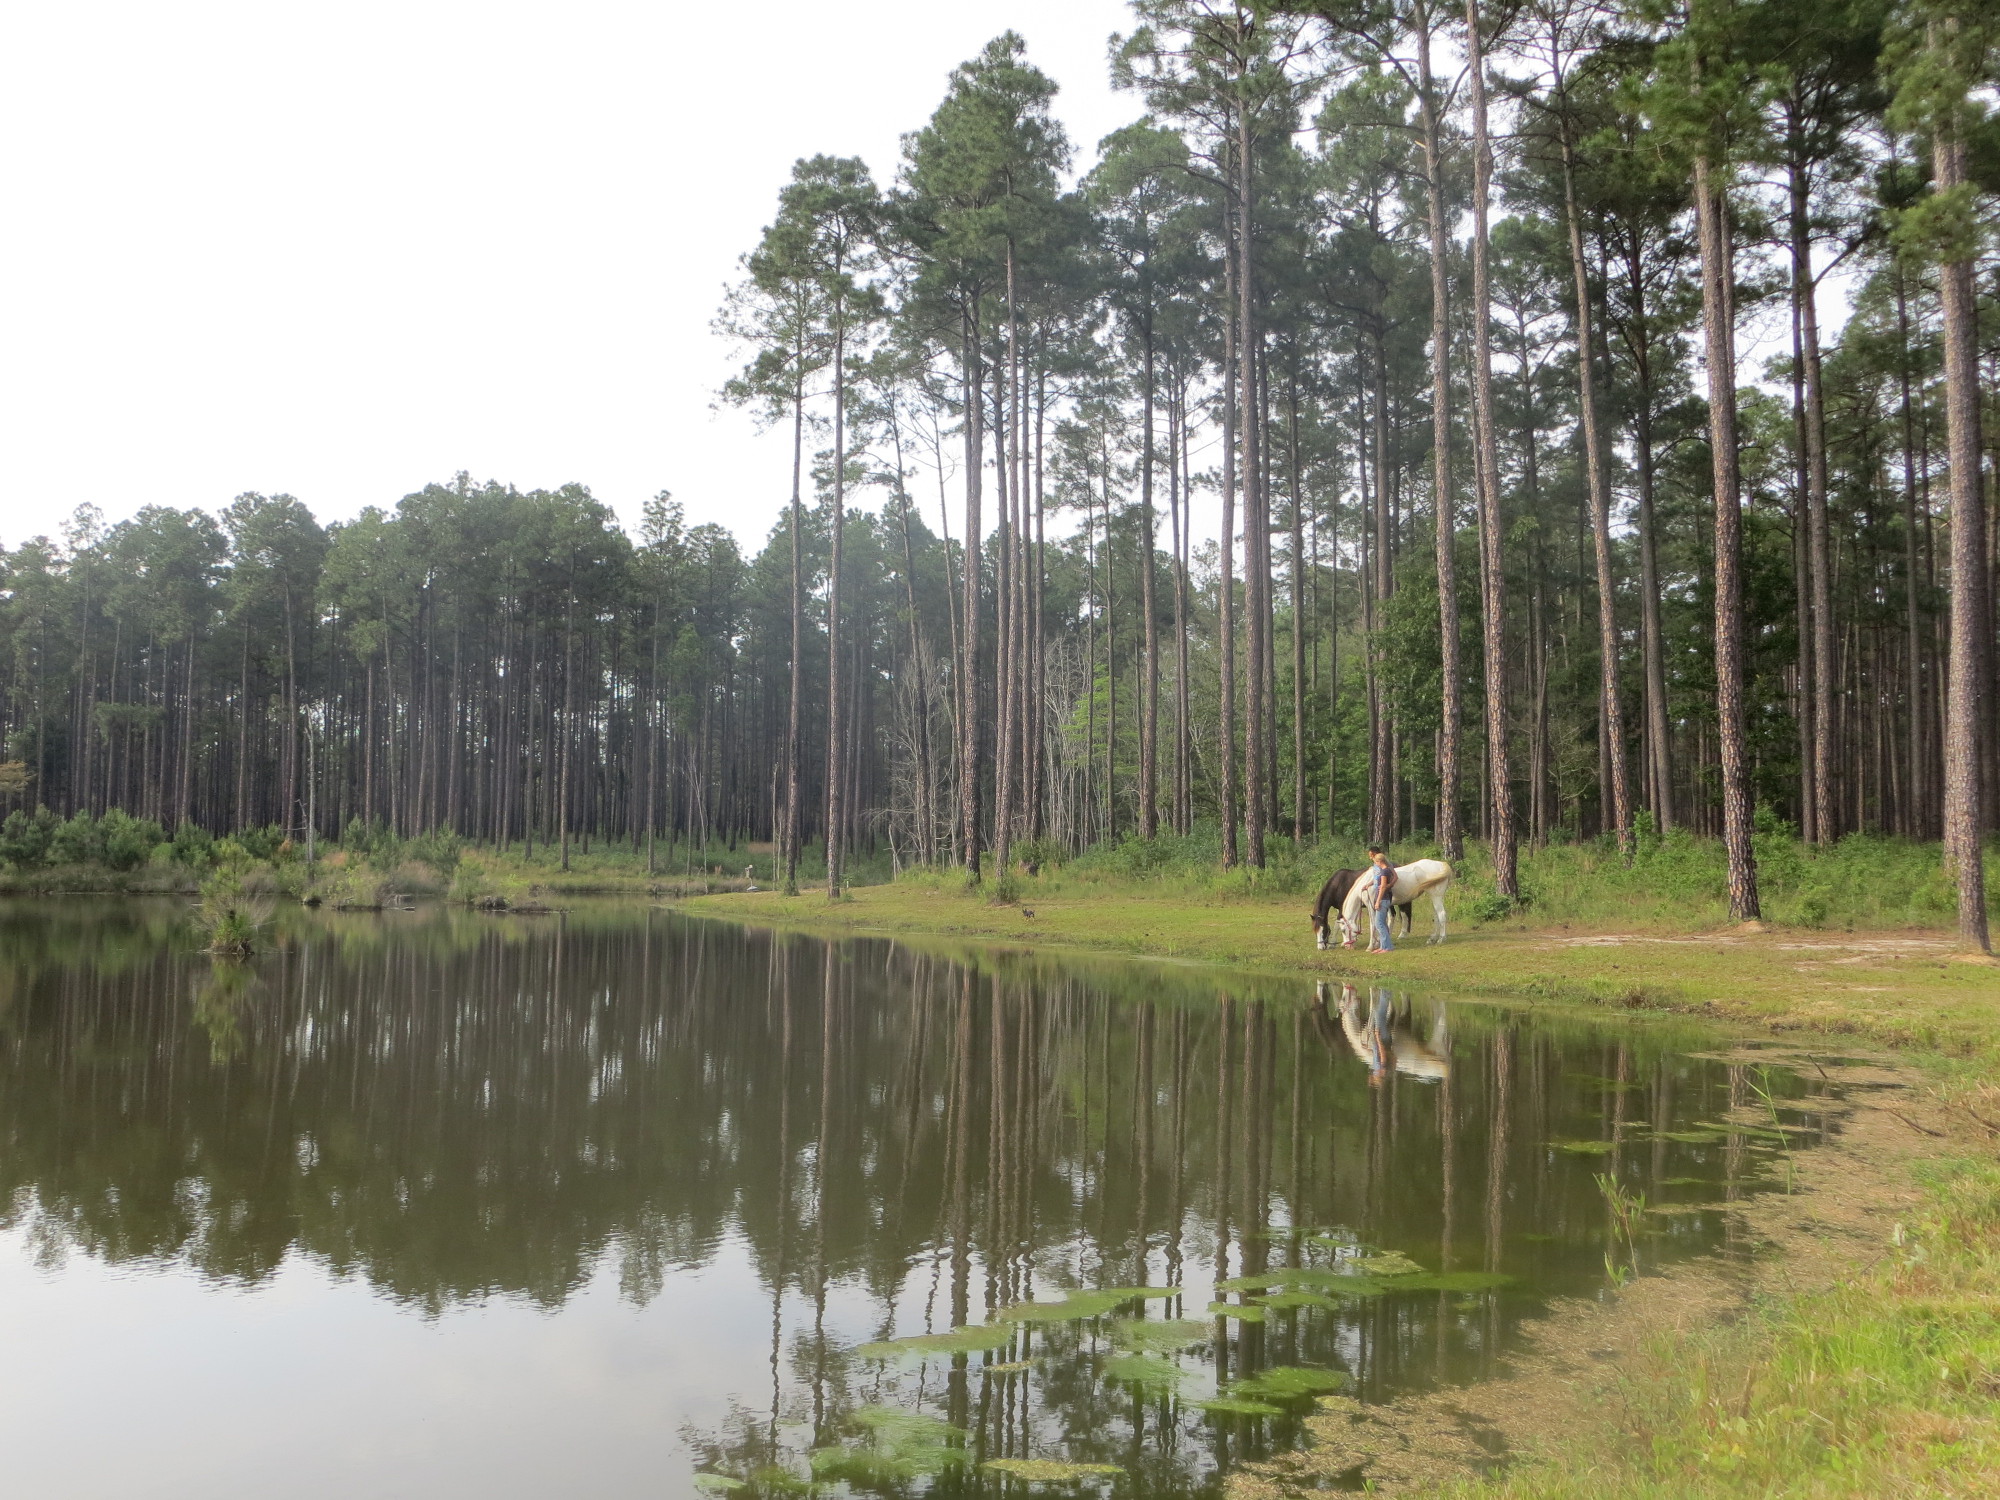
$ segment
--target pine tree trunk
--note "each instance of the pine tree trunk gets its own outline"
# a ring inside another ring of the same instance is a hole
[[[1393,591],[1391,527],[1387,349],[1380,310],[1372,328],[1373,472],[1374,477],[1371,588],[1374,605],[1370,626],[1372,674],[1370,843],[1383,846],[1391,841],[1396,790],[1393,765],[1392,696],[1382,674],[1387,652],[1382,633],[1386,628],[1386,605]]]
[[[1584,443],[1598,599],[1602,741],[1609,772],[1612,822],[1621,854],[1628,860],[1634,855],[1632,803],[1620,683],[1615,581],[1612,564],[1609,483],[1599,430],[1590,295],[1580,218],[1576,201],[1573,152],[1566,118],[1560,127],[1567,230],[1576,301],[1580,425]]]
[[[1982,746],[1985,712],[1983,697],[1991,689],[1986,658],[1988,644],[1986,519],[1982,494],[1976,297],[1971,259],[1958,257],[1939,265],[1951,507],[1950,649],[1945,700],[1944,761],[1944,842],[1947,875],[1958,888],[1960,936],[1983,953],[1991,950],[1986,911],[1982,842]],[[1948,193],[1966,182],[1967,150],[1954,128],[1938,129],[1932,148],[1935,191]]]
[[[1835,702],[1827,463],[1815,277],[1812,269],[1808,196],[1803,165],[1795,159],[1790,172],[1790,225],[1793,297],[1798,311],[1803,408],[1800,426],[1805,458],[1808,561],[1812,631],[1812,772],[1814,803],[1813,830],[1818,843],[1830,846],[1839,831],[1833,803],[1833,715]]]
[[[1421,112],[1431,266],[1432,324],[1433,485],[1435,564],[1438,583],[1440,623],[1441,728],[1438,755],[1438,799],[1435,834],[1446,862],[1463,861],[1465,844],[1459,815],[1463,677],[1456,575],[1455,524],[1451,463],[1451,416],[1448,234],[1444,198],[1441,127],[1431,62],[1431,14],[1427,3],[1416,18]]]
[[[1910,375],[1909,331],[1904,262],[1899,257],[1894,268],[1898,334],[1898,364],[1904,533],[1907,751],[1910,808],[1905,831],[1911,837],[1926,838],[1932,829],[1931,796],[1923,730],[1926,720],[1925,674],[1919,620],[1919,573],[1917,499]]]
[[[1733,257],[1727,246],[1722,197],[1712,182],[1710,163],[1704,154],[1694,164],[1694,195],[1701,263],[1703,318],[1715,508],[1714,526],[1716,707],[1722,789],[1722,819],[1731,915],[1740,922],[1761,916],[1751,838],[1751,799],[1746,734],[1742,598],[1741,507],[1739,491],[1732,297]]]
[[[1184,406],[1183,393],[1174,394],[1169,409],[1169,487],[1170,539],[1174,554],[1175,638],[1175,728],[1173,829],[1177,835],[1185,836],[1190,832],[1192,795],[1190,762],[1189,611],[1186,527],[1183,523],[1182,500],[1184,489],[1181,478],[1185,467]]]
[[[789,679],[784,773],[783,888],[786,895],[798,894],[797,874],[800,855],[801,788],[800,783],[804,595],[802,549],[803,380],[803,348],[795,351],[798,372],[793,391],[793,457],[789,528],[791,577],[790,582],[790,634]]]
[[[1011,241],[1006,249],[1006,349],[1003,365],[995,372],[993,400],[993,448],[998,520],[995,543],[996,619],[995,682],[996,699],[994,847],[996,872],[1004,880],[1010,863],[1013,817],[1015,712],[1014,683],[1015,642],[1013,577],[1015,560],[1014,475],[1008,446],[1013,426],[1013,393],[1017,380],[1017,328],[1014,315],[1014,261]]]
[[[1482,593],[1488,758],[1492,827],[1492,855],[1497,893],[1511,900],[1519,897],[1516,818],[1511,775],[1507,705],[1503,558],[1496,425],[1493,404],[1490,316],[1491,306],[1488,223],[1493,161],[1488,129],[1479,0],[1467,0],[1468,49],[1467,58],[1474,140],[1474,235],[1473,240],[1474,408],[1481,515]]]
[[[1155,357],[1149,288],[1142,330],[1142,426],[1140,483],[1142,514],[1142,530],[1140,552],[1144,666],[1140,727],[1139,809],[1139,837],[1150,842],[1157,836],[1157,757],[1159,664],[1155,588],[1156,519],[1153,496],[1155,457],[1154,432],[1155,406]]]
[[[1296,356],[1290,368],[1288,411],[1288,486],[1291,502],[1290,544],[1293,795],[1292,832],[1295,848],[1302,846],[1307,834],[1310,813],[1306,753],[1306,721],[1307,715],[1305,642],[1307,619],[1304,525],[1305,502],[1301,479],[1298,372]]]
[[[1238,421],[1239,382],[1236,361],[1237,324],[1235,298],[1236,256],[1225,255],[1225,294],[1223,318],[1223,361],[1222,505],[1218,607],[1220,647],[1220,694],[1219,719],[1220,803],[1218,811],[1224,869],[1233,868],[1238,862],[1236,764],[1236,657],[1234,591],[1234,539],[1237,473],[1236,432]],[[1225,237],[1230,232],[1232,215],[1225,208]]]
[[[836,306],[833,351],[833,481],[827,609],[828,648],[825,849],[827,893],[831,900],[841,892],[846,782],[841,644],[841,606],[844,536],[845,422],[844,307]],[[834,277],[837,289],[842,269],[836,261]]]
[[[560,868],[567,873],[570,867],[571,801],[575,728],[574,684],[576,678],[574,617],[575,593],[571,587],[565,624],[564,683],[562,715],[558,744],[559,754],[558,817],[560,844]]]
[[[1260,869],[1266,862],[1265,832],[1269,819],[1269,782],[1267,774],[1266,638],[1268,569],[1263,544],[1268,518],[1263,484],[1261,407],[1259,399],[1253,246],[1253,174],[1252,143],[1247,103],[1239,101],[1237,112],[1238,333],[1241,458],[1245,559],[1245,587],[1250,661],[1244,762],[1247,863]]]
[[[982,462],[984,457],[983,410],[983,377],[975,303],[965,314],[963,332],[965,483],[965,529],[963,553],[958,779],[961,856],[970,884],[979,883],[981,863],[981,831],[979,825],[979,781],[980,761],[978,668],[980,624],[979,612]]]

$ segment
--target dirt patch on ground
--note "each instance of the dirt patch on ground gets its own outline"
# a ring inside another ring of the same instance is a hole
[[[1607,1303],[1579,1301],[1560,1304],[1527,1331],[1501,1378],[1379,1406],[1330,1397],[1307,1423],[1309,1439],[1300,1449],[1232,1476],[1230,1500],[1273,1500],[1311,1489],[1414,1493],[1534,1454],[1541,1444],[1621,1412],[1620,1374],[1656,1336],[1717,1326],[1737,1318],[1759,1294],[1795,1294],[1847,1281],[1891,1252],[1897,1223],[1914,1215],[1923,1200],[1911,1171],[1918,1159],[1993,1136],[1993,1123],[1939,1103],[1908,1069],[1883,1058],[1840,1058],[1762,1047],[1741,1055],[1744,1062],[1819,1070],[1836,1088],[1827,1116],[1833,1140],[1795,1156],[1793,1193],[1769,1192],[1729,1206],[1735,1229],[1725,1250],[1631,1282]]]

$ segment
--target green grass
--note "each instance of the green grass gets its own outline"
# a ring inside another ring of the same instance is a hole
[[[1939,924],[1830,930],[1801,926],[1745,935],[1700,903],[1592,897],[1593,918],[1577,900],[1566,917],[1541,902],[1500,922],[1468,922],[1466,910],[1484,894],[1470,882],[1448,897],[1452,937],[1442,946],[1425,945],[1431,915],[1418,912],[1414,937],[1389,955],[1314,950],[1306,894],[1230,887],[1234,873],[1207,889],[1172,875],[1123,876],[1080,862],[1019,880],[1016,899],[1003,905],[956,874],[921,873],[829,902],[822,893],[716,895],[688,900],[688,911],[817,931],[878,933],[916,942],[995,942],[1044,950],[1065,948],[1224,965],[1238,971],[1329,982],[1369,982],[1531,1003],[1550,1001],[1697,1014],[1718,1020],[1850,1036],[1961,1057],[2000,1061],[2000,981],[1990,967],[1954,961],[1955,935]]]
[[[1729,921],[1724,850],[1720,842],[1676,831],[1664,837],[1643,833],[1629,863],[1605,840],[1522,848],[1518,861],[1523,904],[1506,918],[1520,927],[1611,922],[1699,930]],[[1955,921],[1957,889],[1945,876],[1939,844],[1854,834],[1825,849],[1807,844],[1774,826],[1754,838],[1765,918],[1781,924],[1824,930],[1876,930],[1949,925]],[[1027,846],[1025,858],[1043,867],[1038,880],[1019,880],[1019,889],[1145,888],[1165,893],[1237,897],[1312,896],[1332,870],[1365,865],[1365,851],[1357,841],[1296,846],[1289,839],[1271,839],[1265,869],[1221,868],[1219,837],[1209,829],[1186,837],[1164,836],[1148,843],[1132,838],[1094,848],[1066,862],[1041,846]],[[1467,917],[1493,884],[1490,851],[1474,843],[1457,869],[1457,903]],[[1987,853],[1988,909],[2000,918],[2000,845]],[[1391,846],[1399,864],[1440,853],[1424,839]]]
[[[1727,1496],[1983,1496],[2000,1492],[2000,1167],[1987,1159],[1930,1163],[1928,1206],[1918,1221],[1897,1226],[1877,1263],[1834,1289],[1767,1300],[1735,1327],[1657,1337],[1621,1385],[1615,1419],[1592,1425],[1494,1479],[1462,1482],[1436,1492],[1456,1500],[1696,1500]]]

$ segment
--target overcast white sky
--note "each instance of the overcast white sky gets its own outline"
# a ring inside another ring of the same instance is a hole
[[[1123,1],[768,0],[755,4],[363,0],[338,6],[241,0],[69,0],[0,11],[0,543],[49,531],[86,500],[116,521],[148,503],[217,508],[242,491],[289,492],[331,520],[465,470],[527,488],[580,480],[632,522],[645,498],[668,487],[702,520],[757,538],[776,514],[789,480],[785,442],[710,404],[730,361],[709,325],[739,255],[753,245],[795,157],[821,152],[863,155],[883,180],[895,173],[899,135],[927,119],[953,66],[1010,26],[1062,86],[1057,108],[1081,149],[1139,112],[1106,83],[1106,37],[1131,25]]]

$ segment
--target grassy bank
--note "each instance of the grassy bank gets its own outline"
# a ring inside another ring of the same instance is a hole
[[[1689,1500],[1728,1496],[1988,1496],[2000,1492],[2000,1188],[2000,1170],[1988,1159],[1943,1159],[1925,1164],[1926,1203],[1918,1217],[1893,1225],[1871,1265],[1810,1290],[1759,1294],[1739,1321],[1712,1329],[1654,1334],[1619,1378],[1603,1386],[1599,1412],[1501,1475],[1440,1487],[1453,1500],[1603,1500],[1607,1496]]]
[[[948,876],[915,876],[883,886],[859,887],[837,903],[820,894],[747,893],[691,899],[687,910],[788,926],[915,937],[934,935],[1218,963],[1313,979],[1358,980],[1530,1001],[1548,1000],[1690,1012],[1777,1029],[1807,1028],[1960,1057],[2000,1058],[2000,971],[1961,961],[1951,932],[1941,928],[1782,928],[1747,934],[1725,924],[1672,926],[1656,913],[1628,906],[1625,920],[1545,917],[1537,907],[1496,921],[1467,920],[1478,893],[1453,894],[1452,935],[1443,945],[1428,945],[1429,913],[1419,914],[1414,936],[1389,955],[1313,949],[1308,897],[1294,892],[1190,888],[1175,882],[1066,872],[1020,881],[1016,900],[1002,904]]]

